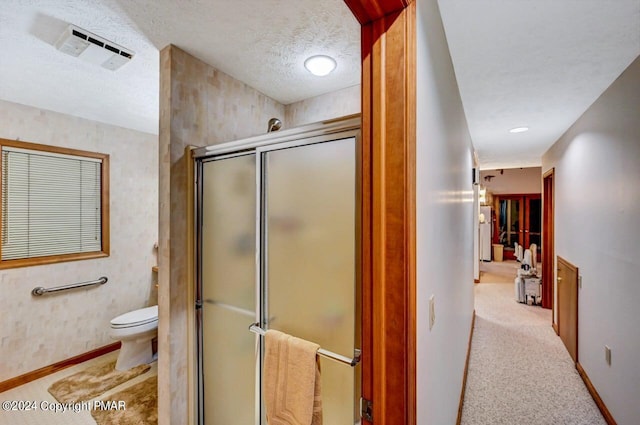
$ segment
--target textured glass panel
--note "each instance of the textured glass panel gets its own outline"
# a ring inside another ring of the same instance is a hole
[[[530,222],[529,228],[530,232],[540,233],[541,229],[541,199],[531,199],[529,205],[529,224]]]
[[[249,155],[203,163],[203,218],[202,227],[203,249],[203,281],[204,299],[210,299],[227,304],[255,312],[255,223],[256,219],[255,166],[255,155]]]
[[[537,246],[540,250],[541,242],[541,199],[530,199],[529,204],[529,243],[538,245]]]
[[[519,200],[505,199],[507,200],[500,200],[499,209],[500,220],[499,239],[499,243],[504,245],[506,249],[513,249],[516,243],[520,243],[519,240],[521,227],[519,222],[520,202]]]
[[[269,327],[319,344],[323,348],[352,358],[355,339],[355,138],[274,151],[266,153],[267,245],[268,301]],[[321,365],[322,371],[322,391],[324,424],[353,424],[355,369],[349,366],[323,358]]]
[[[251,155],[208,162],[203,165],[203,197],[202,250],[203,346],[202,360],[203,364],[204,410],[205,423],[209,425],[243,425],[255,423],[255,368],[256,360],[255,335],[248,331],[248,326],[255,321],[255,197],[255,157]]]

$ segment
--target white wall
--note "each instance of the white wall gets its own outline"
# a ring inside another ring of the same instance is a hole
[[[14,103],[0,101],[0,137],[10,139],[105,153],[110,154],[110,228],[111,256],[104,258],[3,270],[0,275],[0,381],[14,377],[114,342],[108,335],[110,320],[119,314],[156,303],[157,296],[151,269],[157,262],[153,246],[157,239],[158,207],[158,138],[154,135],[126,129]],[[109,282],[102,286],[65,292],[41,297],[33,297],[29,292],[36,286],[48,287],[96,279],[103,275],[109,278]]]
[[[472,180],[473,150],[437,2],[436,0],[417,0],[417,257],[417,418],[419,424],[455,424],[457,415],[473,309],[473,223],[474,218]],[[435,294],[436,321],[432,331],[428,327],[428,298]]]
[[[556,254],[578,266],[584,283],[579,293],[579,361],[618,424],[623,425],[637,424],[640,417],[640,368],[637,363],[640,356],[640,288],[638,274],[640,264],[640,56],[625,71],[543,157],[543,171],[555,168],[555,240]],[[612,348],[612,363],[609,367],[605,361],[604,348],[606,344]]]
[[[540,167],[529,167],[525,168],[518,168],[498,170],[481,170],[480,183],[490,192],[494,194],[522,194],[541,193],[542,176]],[[484,178],[488,176],[494,176],[488,180]]]

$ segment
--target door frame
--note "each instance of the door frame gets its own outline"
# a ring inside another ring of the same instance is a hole
[[[415,157],[416,141],[416,4],[411,0],[344,0],[362,26],[362,195],[362,279],[363,301],[362,346],[362,397],[373,402],[372,411],[376,425],[414,425],[416,421],[416,201],[415,189],[416,171]],[[373,423],[363,417],[362,425]]]
[[[555,181],[554,174],[556,169],[552,168],[543,174],[543,194],[542,241],[542,308],[552,308],[552,325],[557,335],[559,334],[555,316],[555,272],[556,268],[555,261],[554,211],[555,205],[554,191]]]

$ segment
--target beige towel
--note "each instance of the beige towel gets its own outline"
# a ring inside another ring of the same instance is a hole
[[[265,338],[264,376],[263,385],[267,418],[267,424],[272,425],[322,425],[322,406],[320,376],[320,365],[317,356],[318,345],[274,330],[267,330]]]

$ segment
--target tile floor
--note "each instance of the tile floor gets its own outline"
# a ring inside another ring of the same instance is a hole
[[[0,425],[97,425],[89,410],[58,412],[44,411],[39,406],[58,402],[47,391],[48,387],[54,382],[95,364],[115,360],[119,351],[115,351],[60,371],[7,391],[0,393],[0,401],[17,400],[36,402],[37,410],[25,411],[0,411]],[[153,362],[149,371],[110,390],[95,398],[100,399],[108,396],[157,374],[157,362]]]

